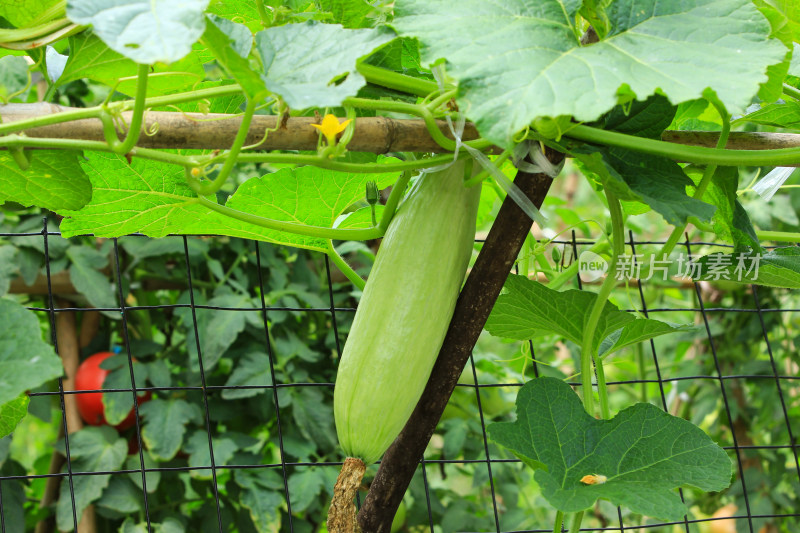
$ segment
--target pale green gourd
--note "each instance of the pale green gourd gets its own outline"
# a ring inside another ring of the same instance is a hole
[[[367,465],[377,461],[400,432],[420,398],[448,328],[473,247],[480,188],[463,186],[466,163],[459,161],[446,169],[422,176],[399,208],[384,237],[358,307],[338,368],[334,397],[334,412],[339,441],[347,456],[361,459]]]

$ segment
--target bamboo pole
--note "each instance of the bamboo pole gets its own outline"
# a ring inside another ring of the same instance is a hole
[[[144,122],[145,131],[156,132],[140,137],[138,147],[164,149],[184,148],[218,150],[229,149],[241,124],[241,115],[235,115],[147,111]],[[402,152],[427,152],[440,153],[446,151],[430,137],[424,121],[417,119],[396,119],[385,117],[362,117],[357,119],[353,138],[348,145],[348,150],[377,153]],[[259,150],[317,150],[318,131],[309,125],[319,123],[318,117],[290,117],[279,126],[279,116],[255,115],[245,144]],[[84,119],[24,130],[25,135],[32,137],[104,141],[101,121],[97,119]],[[728,149],[755,150],[800,147],[800,133],[732,132],[727,145]],[[0,113],[3,123],[8,123],[77,109],[46,103],[31,104],[10,104],[0,107]],[[709,147],[715,147],[718,132],[668,130],[663,133],[662,140],[673,143]],[[466,123],[462,137],[464,141],[478,139],[478,133],[473,123]],[[453,137],[445,121],[437,121],[439,128],[449,139]],[[122,114],[126,122],[130,121],[130,112]],[[275,129],[265,138],[265,131]]]

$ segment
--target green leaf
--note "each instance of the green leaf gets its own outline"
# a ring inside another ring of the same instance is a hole
[[[334,448],[337,443],[337,439],[330,411],[320,408],[325,402],[321,391],[314,387],[304,387],[297,390],[292,389],[292,413],[297,426],[303,436],[313,442],[321,449]]]
[[[309,508],[324,490],[327,481],[325,476],[321,469],[317,468],[306,468],[302,470],[294,473],[290,476],[288,481],[289,493],[291,497],[292,509],[293,512],[303,512]]]
[[[96,249],[84,246],[70,246],[66,252],[72,263],[69,268],[70,278],[76,289],[85,296],[92,306],[98,308],[113,308],[118,307],[115,288],[104,273],[98,271],[108,265],[108,257]],[[120,319],[120,312],[104,311],[103,314],[114,319]]]
[[[154,493],[158,488],[161,477],[161,471],[149,471],[145,473],[147,488],[147,493]],[[125,464],[125,470],[140,470],[141,466],[138,454],[134,454],[127,457]],[[135,471],[128,473],[129,479],[135,484],[140,492],[143,486],[141,472]],[[143,453],[145,468],[150,469],[156,469],[160,465],[147,453]]]
[[[0,152],[0,202],[13,201],[26,206],[36,206],[62,213],[68,210],[80,209],[89,202],[92,196],[92,189],[88,178],[79,165],[77,152],[69,152],[50,150],[30,150],[31,162],[29,169],[23,171],[6,151]]]
[[[47,9],[58,3],[58,0],[4,0],[0,5],[0,15],[17,28],[27,27],[28,24],[33,21]]]
[[[85,25],[92,25],[95,33],[113,50],[141,64],[152,64],[158,62],[171,63],[186,56],[205,29],[204,11],[208,4],[208,0],[187,0],[180,2],[153,2],[149,0],[125,0],[121,2],[113,0],[71,0],[67,5],[67,16],[74,22]]]
[[[3,515],[6,531],[13,532],[23,532],[26,528],[26,510],[25,505],[27,500],[25,492],[26,488],[20,481],[13,479],[4,481],[1,488],[3,501]]]
[[[137,488],[132,481],[125,476],[115,475],[111,479],[98,502],[98,505],[124,514],[135,513],[143,510],[143,497],[141,489]]]
[[[662,215],[667,222],[674,225],[682,225],[688,223],[688,218],[694,216],[701,220],[711,220],[715,210],[714,206],[690,197],[686,193],[686,187],[694,185],[676,162],[669,159],[635,152],[620,148],[598,148],[587,145],[574,154],[577,160],[582,164],[582,168],[617,195],[621,200],[638,201],[647,204]]]
[[[517,421],[512,423],[495,423],[487,427],[491,439],[507,448],[536,471],[534,477],[548,502],[561,512],[578,512],[588,509],[600,498],[638,513],[664,520],[679,520],[688,512],[674,488],[690,486],[706,491],[721,491],[730,485],[733,465],[726,452],[711,440],[703,431],[685,420],[669,415],[653,405],[640,403],[623,410],[611,420],[597,420],[585,412],[578,397],[569,385],[558,379],[543,377],[526,383],[517,396]],[[591,485],[582,484],[581,479],[588,475],[605,475],[605,482]]]
[[[186,452],[190,455],[188,461],[189,467],[211,467],[208,436],[205,430],[197,430],[188,438],[184,447]],[[238,451],[239,447],[235,441],[226,437],[212,439],[214,454],[214,463],[217,467],[225,465],[233,458],[234,454]],[[201,479],[212,479],[212,474],[210,468],[206,470],[192,470],[191,476]]]
[[[246,323],[245,312],[207,309],[198,309],[195,313],[197,320],[197,326],[196,330],[200,335],[200,347],[203,358],[204,371],[208,371],[214,367],[222,356],[230,347],[245,327]],[[195,330],[191,310],[185,308],[176,313],[182,317],[184,325],[188,330],[187,337],[188,366],[192,372],[200,372],[195,335]],[[239,294],[225,294],[213,298],[206,304],[213,307],[230,308],[251,307],[249,297]]]
[[[60,86],[78,79],[87,78],[114,87],[117,91],[130,96],[135,96],[137,81],[137,65],[134,61],[111,49],[92,32],[83,32],[70,38],[70,54],[63,72],[56,82]],[[202,63],[195,54],[191,54],[180,60],[168,65],[159,63],[152,68],[153,75],[149,76],[147,90],[148,97],[163,95],[192,89],[196,84],[204,79],[205,75]]]
[[[321,5],[324,10],[332,13],[333,17],[332,22],[339,24],[346,28],[363,28],[370,27],[374,19],[369,18],[369,14],[376,13],[376,9],[369,3],[364,0],[322,0]]]
[[[250,516],[256,529],[260,533],[279,533],[281,525],[281,510],[284,506],[284,499],[281,493],[275,491],[282,486],[275,483],[276,473],[267,469],[239,469],[234,471],[234,479],[242,490],[240,501],[243,506],[249,510]]]
[[[24,89],[28,84],[28,64],[23,57],[13,56],[0,57],[0,103],[6,100],[10,95]]]
[[[139,231],[149,236],[160,237],[179,232],[179,228],[189,220],[204,216],[208,211],[196,204],[195,193],[186,185],[183,169],[134,158],[130,166],[122,155],[86,151],[87,160],[80,163],[92,182],[93,194],[92,201],[79,211],[64,213],[70,217],[61,222],[61,229],[66,237],[93,232],[98,237],[120,236]]]
[[[716,281],[721,279],[744,284],[755,284],[765,286],[797,289],[800,288],[800,248],[794,247],[786,247],[773,249],[765,253],[738,253],[729,255],[721,253],[711,254],[696,260],[697,268],[692,277],[695,281],[704,280]]]
[[[202,40],[220,64],[227,72],[232,77],[241,85],[243,90],[250,98],[258,100],[265,98],[268,92],[264,82],[259,75],[250,68],[250,64],[247,59],[252,41],[252,34],[246,33],[249,40],[247,44],[247,51],[242,55],[243,49],[231,35],[233,29],[229,27],[229,32],[224,31],[226,27],[231,26],[247,29],[223,18],[209,18]]]
[[[76,472],[105,472],[119,470],[124,462],[127,452],[127,444],[111,426],[100,426],[98,427],[86,427],[79,431],[69,435],[70,454],[72,470]],[[71,481],[74,494],[76,516],[80,517],[84,509],[90,504],[100,498],[110,481],[111,474],[98,474],[100,475],[72,476]],[[73,527],[72,503],[70,493],[70,477],[64,477],[61,483],[60,494],[56,507],[56,520],[59,531],[71,531]],[[58,448],[64,450],[63,442]]]
[[[15,258],[19,252],[19,249],[12,245],[2,245],[0,248],[0,296],[4,296],[7,292],[10,286],[11,280],[18,268]]]
[[[285,168],[259,178],[252,178],[242,184],[226,203],[228,207],[264,217],[316,226],[331,227],[338,216],[354,203],[364,198],[366,181],[377,180],[379,190],[388,187],[397,179],[397,173],[364,174],[339,172],[305,166],[294,169]],[[322,251],[327,250],[327,241],[323,239],[266,229],[217,216],[213,221],[206,221],[205,232],[211,232],[270,241],[276,243]],[[202,232],[199,226],[196,231]]]
[[[291,108],[300,109],[314,107],[339,106],[344,98],[354,96],[367,81],[355,69],[357,60],[368,54],[374,49],[394,38],[393,34],[384,28],[348,30],[339,25],[317,23],[310,21],[304,24],[292,24],[270,28],[256,33],[256,47],[260,55],[265,72],[264,80],[269,90],[280,95]]]
[[[792,128],[796,128],[800,123],[800,102],[793,100],[788,100],[784,102],[770,104],[763,107],[736,120],[743,121],[770,126]]]
[[[162,237],[172,233],[199,234],[215,233],[270,242],[321,251],[327,250],[327,240],[266,229],[212,212],[197,203],[194,192],[186,186],[183,169],[136,158],[129,165],[123,156],[87,151],[87,161],[82,163],[91,181],[94,191],[92,201],[79,211],[65,212],[69,217],[62,221],[61,230],[65,236],[93,233],[97,236],[110,237],[140,232],[153,237]],[[382,190],[396,180],[396,173],[367,174],[338,172],[310,167],[301,167],[296,169],[284,168],[272,174],[245,181],[228,200],[227,207],[273,219],[329,227],[346,208],[364,197],[366,181],[375,179]]]
[[[202,414],[198,406],[187,402],[181,399],[153,399],[139,406],[139,412],[144,420],[144,426],[142,430],[142,438],[152,456],[161,461],[171,460],[180,449],[186,429],[185,425],[192,421],[198,422],[202,419]]]
[[[703,200],[717,207],[712,220],[713,227],[717,236],[733,244],[736,251],[750,248],[761,251],[760,243],[747,213],[737,198],[738,180],[738,167],[719,167],[713,176],[712,180],[703,196]]]
[[[29,396],[24,393],[15,399],[0,405],[0,439],[13,432],[17,425],[26,415],[29,402]]]
[[[450,0],[396,0],[393,25],[400,35],[418,37],[423,46],[423,59],[431,64],[445,57],[449,73],[459,81],[459,105],[476,124],[482,135],[503,146],[511,146],[513,135],[539,116],[571,115],[580,121],[593,121],[615,105],[622,94],[642,100],[659,90],[674,104],[700,97],[707,88],[714,90],[730,112],[737,112],[746,107],[766,79],[766,67],[783,61],[787,50],[778,40],[769,40],[770,24],[749,0],[689,0],[682,2],[619,0],[605,10],[611,26],[606,40],[582,47],[573,21],[581,1],[545,0],[537,2],[464,0],[454,12]],[[465,41],[464,35],[477,36]]]
[[[133,408],[133,396],[131,391],[107,393],[102,394],[102,401],[104,408],[104,416],[107,422],[113,426],[119,424],[126,419]],[[102,389],[131,389],[132,386],[127,358],[121,356],[122,364],[110,371],[103,381]],[[144,387],[148,376],[147,367],[138,361],[133,361],[133,368],[137,387]]]
[[[633,101],[624,106],[615,106],[605,117],[605,124],[604,129],[611,130],[630,135],[654,139],[660,139],[662,133],[672,122],[677,110],[665,97],[659,94],[655,94],[644,101]]]
[[[792,0],[754,0],[755,4],[758,8],[769,20],[773,28],[773,34],[788,46],[791,46],[791,40],[800,41],[800,4]]]
[[[257,9],[256,3],[251,0],[211,0],[208,10],[208,12],[230,20],[235,20],[243,24],[248,27],[250,31],[255,33],[263,28],[262,22]]]
[[[268,386],[272,384],[270,361],[267,354],[260,352],[250,352],[239,360],[224,387],[247,386]],[[228,400],[252,397],[263,393],[268,389],[262,388],[246,388],[244,389],[226,389],[222,391],[222,398]]]
[[[500,295],[485,326],[486,330],[494,336],[518,340],[527,340],[539,335],[555,333],[581,346],[584,328],[597,297],[594,293],[579,290],[555,291],[524,276],[510,275],[504,286],[504,293]],[[607,301],[596,330],[592,348],[594,352],[602,348],[602,354],[610,354],[626,346],[665,334],[685,330],[692,327],[673,325],[651,319],[636,319],[632,314],[618,310],[616,306]]]
[[[0,299],[0,316],[3,320],[3,326],[0,330],[0,406],[14,400],[26,391],[37,387],[62,375],[63,370],[60,358],[55,354],[51,346],[42,340],[42,333],[38,318],[33,312],[10,300]]]

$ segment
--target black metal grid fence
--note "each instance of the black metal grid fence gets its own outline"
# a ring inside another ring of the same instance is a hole
[[[70,455],[70,437],[66,417],[62,416],[66,462],[65,472],[33,475],[0,476],[0,531],[11,533],[4,517],[15,502],[3,497],[3,482],[55,477],[67,480],[72,502],[72,523],[76,531],[80,517],[76,514],[73,481],[80,476],[134,474],[141,477],[144,521],[152,531],[146,473],[203,470],[210,472],[214,499],[213,503],[216,526],[209,529],[224,531],[217,476],[221,470],[256,469],[274,469],[280,473],[288,519],[281,527],[282,531],[295,531],[288,471],[294,468],[323,467],[338,471],[341,462],[291,462],[287,456],[283,430],[293,421],[281,416],[281,389],[308,387],[332,388],[334,383],[279,382],[275,371],[276,355],[268,330],[270,313],[280,311],[329,314],[338,353],[344,341],[337,327],[343,313],[353,313],[355,308],[334,306],[334,290],[326,257],[328,307],[272,307],[266,303],[259,246],[271,246],[255,241],[246,242],[256,253],[261,308],[232,308],[201,305],[195,302],[188,240],[198,237],[177,236],[183,240],[185,278],[190,298],[189,304],[126,306],[125,284],[121,274],[119,242],[114,238],[112,268],[120,307],[103,309],[75,307],[56,307],[50,280],[49,239],[60,233],[48,231],[46,222],[41,232],[0,234],[4,237],[42,239],[45,257],[44,268],[48,283],[47,307],[29,307],[34,311],[48,314],[54,348],[57,353],[56,314],[86,311],[107,311],[120,313],[122,345],[126,347],[132,387],[101,391],[136,395],[145,390],[155,392],[180,391],[200,397],[208,441],[210,465],[145,468],[138,403],[134,401],[139,468],[99,472],[76,471]],[[648,309],[645,297],[646,281],[637,287],[639,311],[648,317],[664,317],[675,312],[694,312],[699,318],[699,325],[705,332],[705,345],[713,360],[713,373],[684,375],[660,364],[657,342],[649,341],[649,355],[654,370],[651,377],[608,382],[609,388],[655,385],[659,395],[649,399],[668,410],[668,386],[683,381],[716,388],[725,412],[720,423],[727,435],[720,443],[734,460],[745,506],[734,514],[738,532],[758,533],[757,519],[767,519],[781,531],[790,531],[800,523],[800,509],[778,513],[759,513],[752,503],[755,493],[741,474],[750,455],[765,452],[787,452],[794,466],[785,470],[783,481],[800,489],[800,466],[797,437],[800,428],[791,426],[800,418],[800,376],[790,374],[778,366],[765,318],[774,313],[800,314],[800,309],[764,306],[759,288],[751,287],[752,306],[735,308],[708,304],[698,284],[689,284],[698,305],[693,308],[663,307]],[[194,386],[156,387],[137,386],[130,350],[128,324],[129,313],[140,310],[163,312],[166,308],[191,310],[198,359],[200,383]],[[264,346],[270,361],[271,386],[207,386],[201,351],[197,312],[201,309],[223,312],[259,312],[264,326]],[[265,388],[274,407],[274,418],[281,461],[267,464],[216,464],[210,412],[223,389]],[[504,528],[503,505],[496,491],[495,474],[501,468],[519,468],[519,461],[492,450],[486,435],[486,421],[481,404],[481,393],[496,387],[518,387],[522,383],[480,383],[475,358],[470,359],[471,384],[460,383],[459,387],[474,390],[482,436],[483,457],[475,459],[425,459],[421,461],[415,481],[423,485],[429,524],[423,529],[435,532],[432,491],[428,482],[433,469],[443,469],[446,464],[474,465],[475,474],[487,479],[492,509],[486,513],[492,526],[479,530],[508,533],[521,531]],[[718,357],[719,336],[711,333],[715,315],[749,313],[758,316],[771,369],[769,373],[725,372]],[[784,426],[786,441],[742,443],[731,429],[734,419],[729,383],[732,379],[759,384],[760,389],[774,387],[773,408]],[[630,520],[618,508],[616,523],[603,523],[598,527],[583,526],[582,531],[707,531],[699,525],[715,520],[686,518],[674,524],[653,522],[637,523]],[[552,242],[572,251],[574,257],[594,242],[576,239],[573,231],[572,239]],[[81,392],[65,391],[60,378],[57,391],[30,392],[30,396],[58,396],[63,416],[65,396]],[[531,340],[528,345],[532,359],[532,374],[538,377],[541,371],[536,344]],[[631,253],[636,255],[638,246],[651,243],[636,242],[632,233],[628,245]],[[703,243],[685,242],[683,246],[689,256]],[[523,530],[530,532],[553,531],[542,523],[542,529]],[[331,406],[320,405],[319,409],[331,410]]]

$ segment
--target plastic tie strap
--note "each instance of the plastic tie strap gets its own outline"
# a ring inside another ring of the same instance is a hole
[[[776,167],[757,182],[751,189],[759,194],[764,200],[769,201],[778,190],[782,187],[784,183],[796,169],[793,167]]]
[[[441,165],[425,170],[425,172],[434,172],[450,167],[458,158],[459,151],[462,147],[494,178],[497,183],[527,215],[541,227],[547,225],[547,220],[528,197],[481,151],[466,144],[462,140],[466,119],[464,114],[459,114],[455,124],[450,116],[446,114],[445,119],[455,142],[454,157],[452,162]],[[563,165],[554,166],[543,154],[538,144],[526,141],[515,147],[513,158],[516,168],[531,173],[542,173],[554,178],[558,175]],[[440,90],[444,93],[444,75],[442,65],[437,65],[432,71]],[[530,153],[535,163],[521,161]]]

